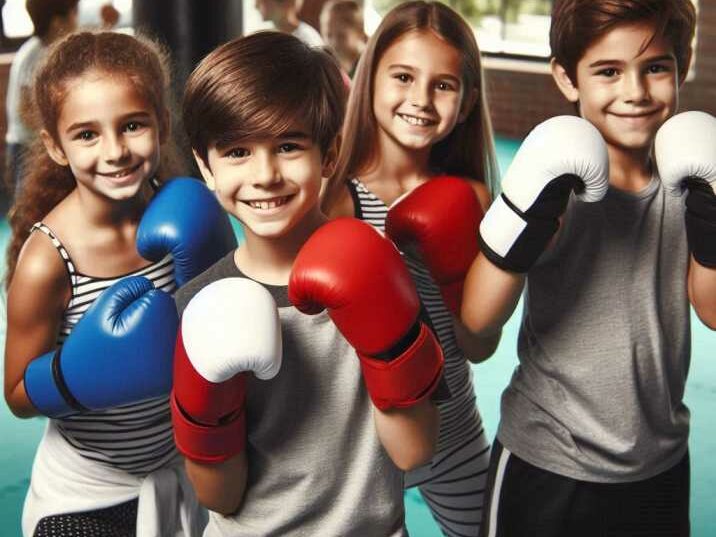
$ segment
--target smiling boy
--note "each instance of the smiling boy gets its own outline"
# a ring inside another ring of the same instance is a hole
[[[555,118],[532,132],[514,160],[521,163],[519,178],[509,170],[503,182],[503,197],[488,211],[480,230],[484,253],[474,263],[466,280],[463,322],[474,332],[485,336],[499,329],[510,316],[526,283],[523,320],[517,345],[520,363],[502,397],[501,420],[492,454],[489,482],[490,497],[482,534],[492,536],[684,536],[689,534],[689,409],[682,403],[690,358],[689,300],[708,327],[716,326],[714,286],[716,271],[696,262],[687,245],[683,198],[670,195],[658,175],[652,152],[658,128],[678,109],[678,92],[688,73],[695,22],[694,6],[687,0],[557,0],[553,6],[551,36],[553,77],[562,93],[603,136],[556,173],[549,172],[585,140],[589,131],[582,126],[565,136],[579,118]],[[580,195],[605,178],[608,155],[608,187],[584,204],[565,187],[577,176]],[[545,184],[527,211],[512,203],[533,186],[541,173]],[[506,235],[522,248],[518,251],[499,242]],[[688,153],[687,146],[671,153]]]
[[[405,536],[401,471],[420,465],[433,455],[439,416],[430,396],[441,377],[442,356],[435,340],[418,319],[418,298],[397,250],[369,226],[357,221],[328,222],[318,206],[323,177],[328,175],[344,110],[344,89],[337,65],[329,55],[283,33],[262,32],[224,44],[206,57],[190,77],[184,99],[184,120],[199,168],[223,207],[243,223],[246,240],[240,247],[182,288],[176,301],[183,314],[175,361],[173,416],[177,446],[187,457],[187,471],[200,501],[213,512],[205,535],[247,535]],[[435,366],[421,385],[412,375],[418,362]],[[393,339],[385,333],[404,312],[407,322]],[[404,384],[417,388],[413,394],[400,392]]]

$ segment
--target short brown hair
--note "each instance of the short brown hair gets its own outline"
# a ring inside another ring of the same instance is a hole
[[[552,12],[550,35],[550,45],[553,59],[564,68],[573,83],[576,83],[576,66],[590,45],[619,25],[645,23],[652,23],[656,29],[655,36],[663,36],[672,42],[679,72],[681,79],[686,75],[691,52],[691,44],[695,31],[696,17],[694,5],[691,0],[555,0]]]
[[[26,9],[34,25],[34,35],[41,38],[45,36],[49,30],[53,18],[67,16],[72,10],[77,8],[79,0],[27,0],[26,5]]]
[[[291,35],[273,31],[264,31],[236,39],[217,48],[204,58],[191,75],[187,83],[182,106],[184,126],[193,149],[206,164],[209,145],[223,145],[250,137],[279,136],[296,123],[302,123],[307,127],[314,142],[318,143],[323,154],[329,149],[341,127],[345,108],[346,90],[335,60],[320,48],[310,47]]]

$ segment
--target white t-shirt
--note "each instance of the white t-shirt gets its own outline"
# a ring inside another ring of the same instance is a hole
[[[32,84],[35,69],[46,49],[38,37],[32,36],[18,49],[11,66],[8,84],[6,103],[7,115],[7,123],[6,144],[23,144],[28,142],[31,136],[31,132],[22,121],[20,114],[21,95],[25,92],[30,91]]]
[[[324,46],[325,44],[321,36],[317,30],[308,24],[300,20],[298,27],[292,32],[292,35],[298,38],[310,46],[319,47]]]

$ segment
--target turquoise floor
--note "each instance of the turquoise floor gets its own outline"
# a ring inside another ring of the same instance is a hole
[[[716,457],[716,384],[716,364],[713,353],[715,338],[694,316],[692,362],[686,394],[686,401],[692,412],[691,452],[692,470],[692,536],[697,537],[713,537],[716,533]],[[19,524],[23,499],[28,485],[33,456],[43,428],[44,419],[21,420],[14,418],[4,404],[0,404],[0,537],[15,537],[20,535]],[[495,355],[485,363],[473,367],[477,398],[488,435],[493,438],[499,418],[499,397],[516,364],[515,350],[520,309],[506,325],[501,343]],[[431,537],[440,535],[418,493],[410,491],[406,495],[406,507],[408,515],[408,527],[412,537]],[[498,156],[503,170],[516,148],[516,141],[498,140]],[[0,301],[0,345],[5,341],[5,299]],[[8,234],[7,224],[3,218],[0,222],[0,250],[4,252]]]

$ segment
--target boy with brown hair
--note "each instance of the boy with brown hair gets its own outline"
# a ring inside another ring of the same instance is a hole
[[[344,111],[344,88],[336,62],[326,53],[280,32],[260,32],[222,45],[203,60],[188,80],[183,106],[183,118],[199,169],[224,208],[242,222],[246,242],[185,286],[176,295],[179,310],[183,312],[176,349],[172,406],[175,437],[200,502],[213,511],[205,535],[296,535],[397,537],[405,535],[401,473],[432,458],[438,431],[438,412],[430,398],[442,378],[443,357],[434,336],[419,319],[419,302],[408,272],[394,246],[368,225],[352,218],[328,222],[318,205],[323,177],[328,176]]]
[[[498,331],[512,313],[524,287],[524,311],[518,345],[520,363],[502,397],[501,420],[492,453],[488,500],[482,536],[685,536],[689,534],[689,411],[682,401],[690,357],[689,299],[699,317],[712,329],[716,324],[716,258],[706,243],[713,242],[716,210],[699,212],[708,221],[696,229],[689,222],[694,204],[687,203],[690,235],[710,235],[710,240],[687,241],[682,197],[682,180],[692,174],[690,146],[671,143],[658,148],[659,171],[652,152],[657,131],[678,109],[678,91],[688,72],[695,24],[695,10],[690,0],[559,0],[554,3],[551,28],[552,72],[559,89],[587,122],[573,117],[554,118],[537,127],[525,140],[503,180],[502,196],[494,202],[479,228],[482,253],[473,264],[466,279],[462,319],[474,333],[485,335]],[[705,204],[716,208],[716,197],[708,186]],[[677,164],[665,174],[661,161]]]

